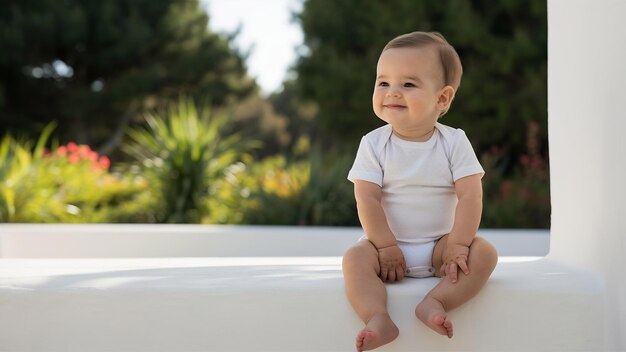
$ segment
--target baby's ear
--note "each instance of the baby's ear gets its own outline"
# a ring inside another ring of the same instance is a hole
[[[439,108],[444,111],[449,109],[451,103],[454,98],[455,94],[455,90],[453,87],[448,85],[443,88],[440,92],[438,97],[438,101],[437,103]]]

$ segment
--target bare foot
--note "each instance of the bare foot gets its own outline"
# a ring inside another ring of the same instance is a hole
[[[447,318],[447,314],[439,301],[431,297],[427,297],[421,302],[420,302],[416,308],[415,313],[418,318],[429,327],[436,332],[449,338],[452,338],[453,334],[453,323]]]
[[[388,314],[375,314],[368,322],[363,330],[360,331],[356,339],[356,348],[358,352],[371,350],[391,342],[399,336],[399,330],[390,318]]]

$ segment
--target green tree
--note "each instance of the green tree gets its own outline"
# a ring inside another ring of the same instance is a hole
[[[202,102],[221,106],[231,99],[246,96],[255,89],[254,82],[246,77],[242,55],[229,46],[230,38],[207,31],[208,16],[199,5],[199,0],[113,0],[101,1],[79,0],[56,1],[52,0],[5,0],[0,8],[0,118],[0,133],[10,130],[35,136],[52,120],[56,120],[63,134],[59,139],[100,146],[100,151],[109,152],[119,143],[128,124],[140,121],[142,113],[174,99],[181,94],[187,94]]]
[[[283,116],[286,121],[285,131],[289,139],[286,147],[283,152],[296,157],[306,154],[311,146],[311,140],[318,140],[317,126],[315,123],[314,116],[316,112],[316,105],[309,102],[303,102],[297,95],[296,80],[283,81],[283,89],[279,92],[271,94],[268,99],[274,110],[279,116]]]
[[[309,0],[304,3],[303,10],[297,17],[302,26],[307,54],[300,57],[295,69],[298,75],[297,88],[300,96],[317,104],[319,108],[316,118],[324,132],[335,136],[354,149],[362,135],[383,123],[374,116],[370,103],[377,59],[383,46],[396,35],[418,30],[441,32],[458,51],[463,62],[465,71],[460,89],[449,113],[443,118],[442,123],[466,129],[479,154],[494,145],[507,148],[502,164],[514,160],[525,151],[526,138],[523,132],[532,121],[540,124],[542,153],[546,154],[547,142],[546,124],[547,118],[547,18],[545,1],[506,0],[495,3],[487,0],[393,1],[361,0],[334,1],[330,0]]]

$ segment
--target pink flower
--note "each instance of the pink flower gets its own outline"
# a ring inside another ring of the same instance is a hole
[[[97,152],[93,151],[89,151],[87,155],[86,159],[88,159],[95,162],[98,160],[98,156]]]
[[[57,156],[66,156],[67,154],[67,148],[65,146],[61,146],[57,148],[56,153]]]
[[[76,154],[71,154],[70,156],[69,154],[68,161],[72,164],[76,164],[80,161],[80,157]]]
[[[91,151],[90,147],[87,145],[80,145],[78,151],[78,153],[81,158],[88,159]]]
[[[74,153],[78,151],[78,147],[76,143],[74,142],[70,142],[67,144],[67,148],[70,152]]]
[[[104,169],[108,169],[110,166],[110,162],[109,158],[105,156],[101,156],[99,160],[99,165]]]

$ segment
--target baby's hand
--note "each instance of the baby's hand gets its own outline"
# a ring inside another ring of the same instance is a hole
[[[394,245],[378,249],[380,268],[380,278],[384,281],[394,282],[403,280],[406,269],[406,263],[402,252],[397,245]]]
[[[457,275],[458,268],[460,268],[466,275],[469,274],[469,269],[467,263],[469,252],[469,247],[465,245],[448,242],[444,251],[443,258],[443,262],[442,266],[440,270],[444,276],[449,276],[452,282],[452,283],[456,283],[458,278]]]

